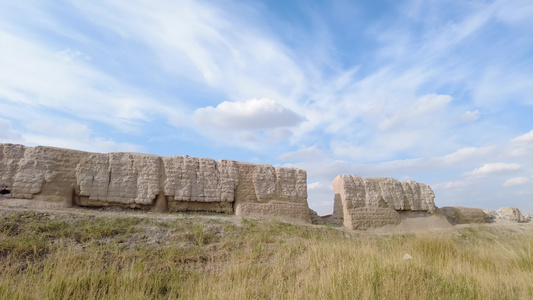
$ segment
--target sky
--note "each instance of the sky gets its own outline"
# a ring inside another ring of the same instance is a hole
[[[533,213],[533,4],[532,0],[457,1],[411,1],[227,0],[205,1],[172,0],[126,1],[0,0],[0,142],[61,147],[97,152],[141,152],[165,156],[184,155],[302,168],[308,171],[308,205],[322,215],[332,213],[334,193],[331,184],[336,175],[345,174],[413,180],[432,186],[437,206],[466,206],[493,209],[512,205],[527,213]]]

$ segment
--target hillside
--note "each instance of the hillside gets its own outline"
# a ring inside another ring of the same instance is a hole
[[[341,228],[295,223],[279,219],[246,218],[226,215],[162,214],[132,211],[113,211],[107,210],[26,208],[0,206],[0,299],[88,299],[101,298],[124,299],[360,299],[368,298],[409,299],[445,298],[450,299],[533,299],[533,223],[518,224],[504,223],[471,226],[458,226],[414,233],[390,234],[377,231],[351,231]]]

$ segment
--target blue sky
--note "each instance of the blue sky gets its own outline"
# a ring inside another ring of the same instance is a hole
[[[533,212],[533,3],[529,0],[465,1],[166,1],[162,0],[140,1],[27,1],[1,1],[0,12],[0,142],[55,146],[98,152],[134,151],[168,156],[185,155],[304,168],[308,173],[309,205],[321,214],[331,213],[333,198],[332,181],[337,174],[392,177],[402,180],[415,180],[433,186],[438,206],[458,205],[497,209],[504,206],[517,206],[525,212]]]

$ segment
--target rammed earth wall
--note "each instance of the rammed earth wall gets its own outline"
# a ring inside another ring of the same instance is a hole
[[[254,214],[284,216],[310,221],[310,216],[307,201],[307,175],[303,169],[277,167],[226,160],[217,160],[184,156],[162,157],[148,154],[130,153],[117,153],[101,154],[49,147],[28,147],[10,144],[0,144],[0,188],[10,193],[6,197],[59,202],[63,202],[67,205],[92,206],[120,206],[134,208],[153,209],[161,211],[207,211],[233,213],[245,215]]]
[[[373,227],[380,227],[386,225],[398,225],[401,221],[399,212],[416,212],[432,214],[437,209],[434,203],[434,194],[431,188],[427,185],[413,181],[401,182],[395,179],[387,177],[366,178],[355,175],[338,175],[333,182],[333,186],[335,194],[333,218],[337,220],[349,229],[365,229]]]

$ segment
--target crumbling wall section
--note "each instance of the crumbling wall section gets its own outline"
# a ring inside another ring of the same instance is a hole
[[[9,197],[25,199],[39,199],[56,202],[64,201],[71,204],[75,186],[75,167],[77,163],[85,157],[88,153],[79,151],[50,147],[25,147],[21,145],[5,144],[0,144],[0,187],[10,191]]]
[[[482,209],[478,208],[464,207],[457,206],[455,207],[442,207],[441,210],[443,214],[448,220],[452,224],[463,224],[480,223],[484,223],[489,222],[490,218]]]

